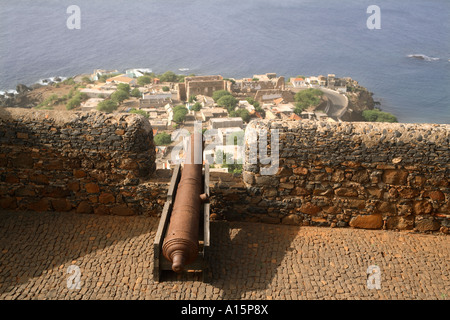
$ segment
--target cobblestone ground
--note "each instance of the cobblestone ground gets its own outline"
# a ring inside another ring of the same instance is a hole
[[[152,246],[159,219],[146,217],[125,217],[80,215],[68,213],[34,213],[0,212],[0,299],[197,299],[300,299],[450,299],[450,237],[442,235],[429,235],[401,232],[288,226],[233,222],[216,222],[212,223],[211,282],[205,283],[196,280],[197,275],[191,274],[186,282],[176,278],[160,282],[153,282],[153,259]],[[381,273],[381,289],[367,289],[367,270],[370,265],[377,265]],[[77,274],[70,275],[66,272],[71,265],[78,266],[80,273],[80,289],[68,289],[67,280]]]

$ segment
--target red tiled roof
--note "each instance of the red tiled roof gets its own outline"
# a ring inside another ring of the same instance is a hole
[[[274,102],[276,105],[277,105],[283,102],[284,99],[282,98],[277,98],[279,99],[275,99]]]

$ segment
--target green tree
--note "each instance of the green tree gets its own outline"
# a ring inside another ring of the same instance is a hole
[[[377,119],[377,122],[385,122],[394,123],[398,122],[397,118],[393,115],[389,113],[385,112],[381,112]]]
[[[175,112],[173,116],[173,120],[175,123],[180,124],[184,122],[186,117],[186,113],[179,111],[177,112]]]
[[[173,121],[177,123],[178,124],[180,124],[185,121],[186,116],[188,112],[187,108],[185,106],[181,105],[174,107],[173,112]]]
[[[168,71],[163,74],[159,76],[160,81],[163,82],[179,82],[178,77],[175,73],[171,71]]]
[[[98,77],[98,81],[102,83],[105,83],[106,81],[109,77],[109,76],[105,74],[103,75],[102,75]]]
[[[173,110],[174,113],[180,110],[181,110],[187,114],[188,110],[187,109],[184,105],[178,105],[174,107]]]
[[[297,92],[294,98],[296,102],[294,112],[298,115],[306,109],[310,107],[314,107],[319,105],[321,101],[321,97],[323,96],[323,92],[319,89],[309,88],[311,89],[308,89]]]
[[[362,118],[363,117],[365,121],[374,122],[386,122],[393,123],[398,122],[397,118],[393,115],[389,113],[376,109],[372,109],[374,110],[364,110],[362,114]]]
[[[163,86],[162,89],[163,92],[169,92],[170,90],[171,89],[167,86]]]
[[[377,120],[379,113],[379,111],[375,109],[373,110],[364,110],[362,114],[363,117],[365,121],[371,122],[375,122]]]
[[[250,113],[245,109],[239,109],[235,111],[232,111],[228,114],[232,117],[241,117],[243,121],[247,123],[249,122],[251,118],[250,117]]]
[[[235,99],[232,95],[223,95],[217,102],[217,103],[219,106],[227,109],[229,113],[233,111],[234,111],[235,108],[237,103],[236,97]]]
[[[129,93],[123,90],[117,90],[111,95],[111,99],[118,104],[122,103],[125,100],[129,98]]]
[[[147,118],[149,118],[149,116],[147,112],[143,110],[139,110],[134,108],[130,110],[129,113],[142,115],[143,116]]]
[[[256,100],[253,99],[255,98],[249,97],[245,100],[251,105],[255,105],[253,104],[257,103]]]
[[[97,106],[97,110],[102,111],[109,113],[114,111],[118,108],[118,104],[112,100],[103,100],[105,101],[101,101]]]
[[[124,91],[129,94],[131,90],[131,89],[130,85],[122,83],[121,83],[117,85],[117,89],[118,91],[120,90]]]
[[[197,102],[193,105],[192,110],[195,111],[200,111],[202,107],[201,103]]]
[[[142,95],[139,89],[137,88],[136,88],[132,90],[130,94],[131,96],[136,98],[140,98]]]
[[[66,109],[69,110],[71,110],[75,108],[80,106],[82,102],[83,102],[89,99],[89,98],[87,95],[87,94],[77,91],[71,92],[73,91],[69,92],[70,99],[66,105]]]
[[[154,137],[154,141],[157,146],[165,145],[169,145],[172,142],[171,137],[172,136],[167,133],[163,132],[158,134]]]
[[[92,82],[92,81],[89,77],[85,76],[82,78],[82,82],[84,83],[91,84]]]
[[[151,83],[152,82],[152,78],[149,76],[145,75],[137,78],[137,83],[139,86],[143,86]]]
[[[219,99],[223,97],[224,96],[230,95],[231,97],[231,93],[229,91],[225,90],[219,90],[214,92],[212,97],[215,102],[217,103]]]
[[[80,106],[81,104],[81,100],[77,98],[75,98],[71,99],[66,105],[66,109],[68,110],[71,110]]]

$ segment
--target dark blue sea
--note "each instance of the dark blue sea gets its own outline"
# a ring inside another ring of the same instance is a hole
[[[18,83],[32,84],[43,78],[58,76],[66,77],[91,72],[98,68],[107,69],[150,68],[158,74],[169,70],[180,73],[179,68],[189,68],[188,72],[200,75],[215,74],[237,78],[272,72],[285,76],[335,74],[339,77],[350,76],[374,93],[375,99],[381,102],[381,108],[396,115],[401,122],[429,123],[450,123],[450,0],[341,0],[283,0],[279,1],[265,0],[132,0],[0,0],[0,90],[14,89]],[[70,15],[66,11],[70,5],[77,5],[81,9],[80,30],[67,29],[66,22]],[[366,22],[373,12],[367,14],[367,8],[374,4],[380,8],[380,29],[368,30]],[[423,55],[424,59],[407,57],[414,54]]]

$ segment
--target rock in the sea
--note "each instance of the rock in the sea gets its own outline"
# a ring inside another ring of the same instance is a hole
[[[19,84],[16,86],[16,90],[18,93],[19,94],[31,91],[32,89],[23,84]]]

